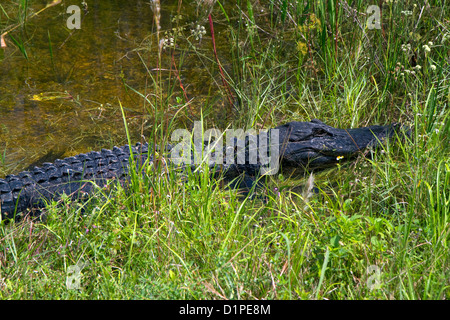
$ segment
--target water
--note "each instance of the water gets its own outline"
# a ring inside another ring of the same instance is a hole
[[[66,13],[67,3],[50,8],[28,21],[25,29],[18,29],[10,34],[24,40],[28,59],[12,44],[11,38],[7,37],[8,47],[0,51],[0,177],[49,161],[89,151],[127,143],[119,102],[124,106],[133,142],[142,141],[142,133],[147,136],[153,121],[154,109],[137,93],[130,88],[150,97],[154,96],[152,78],[157,76],[157,43],[152,11],[148,1],[127,1],[123,0],[107,1],[88,1],[88,14],[81,13],[81,30],[68,30],[65,23],[70,14]],[[182,102],[178,103],[184,96],[173,68],[173,60],[177,65],[180,77],[189,99],[195,98],[191,106],[178,114],[182,123],[197,119],[207,100],[214,109],[203,109],[203,114],[213,119],[223,119],[225,110],[215,82],[209,72],[213,57],[210,37],[198,41],[189,37],[196,49],[176,50],[172,59],[171,50],[165,50],[162,57],[160,85],[165,99],[168,91],[173,90],[170,108],[164,111],[169,119],[177,112]],[[186,26],[185,37],[190,36],[190,28],[201,23],[209,33],[209,26],[204,18],[200,20],[195,2],[189,5],[183,2],[181,25]],[[161,30],[169,30],[174,27],[178,1],[163,1],[161,11]],[[32,8],[37,11],[45,6],[46,1],[33,1]],[[221,26],[217,25],[216,42],[221,43]],[[222,63],[226,64],[226,54],[221,54]],[[203,53],[209,59],[199,59]]]

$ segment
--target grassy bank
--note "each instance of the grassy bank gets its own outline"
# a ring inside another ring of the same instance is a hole
[[[411,126],[412,138],[396,144],[391,143],[371,157],[361,157],[352,163],[314,174],[314,185],[320,192],[310,196],[301,189],[310,175],[292,177],[281,174],[267,178],[264,200],[239,197],[235,191],[219,187],[206,170],[199,174],[187,174],[185,184],[175,171],[166,172],[162,160],[156,164],[144,180],[136,173],[128,190],[114,187],[101,188],[96,196],[83,203],[53,203],[46,209],[45,222],[2,223],[0,227],[0,298],[5,299],[322,299],[447,299],[450,293],[449,235],[450,231],[449,65],[450,33],[448,2],[436,0],[423,3],[383,1],[380,28],[369,29],[366,24],[368,17],[366,1],[355,1],[352,8],[344,1],[313,1],[291,5],[289,1],[267,1],[266,5],[251,1],[241,1],[230,9],[218,0],[211,9],[212,15],[199,9],[197,21],[203,21],[206,31],[201,41],[209,50],[202,50],[194,32],[181,35],[165,50],[156,45],[166,36],[157,29],[159,18],[155,7],[155,28],[148,57],[143,55],[143,62],[149,70],[149,95],[141,93],[153,121],[150,141],[165,144],[176,127],[164,114],[171,109],[176,117],[195,117],[187,112],[192,107],[186,83],[176,76],[163,82],[161,72],[152,70],[151,65],[175,62],[180,71],[183,59],[198,59],[210,72],[212,93],[221,95],[226,115],[234,127],[269,127],[293,120],[304,122],[317,117],[333,127],[349,127],[400,122]],[[210,21],[223,27],[215,36],[216,44],[228,40],[227,53],[213,53]]]

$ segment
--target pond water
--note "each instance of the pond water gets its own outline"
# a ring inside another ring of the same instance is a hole
[[[166,117],[172,117],[183,103],[184,94],[177,83],[182,82],[188,99],[194,98],[190,107],[177,114],[183,124],[198,118],[207,98],[210,110],[203,109],[203,115],[219,120],[224,118],[226,111],[223,100],[216,92],[220,78],[210,74],[214,60],[209,32],[205,38],[196,40],[189,31],[199,25],[210,31],[206,18],[199,21],[198,9],[195,3],[183,3],[183,9],[177,14],[178,1],[163,1],[161,11],[161,30],[171,30],[177,22],[187,27],[184,32],[194,46],[186,51],[174,51],[173,57],[168,49],[163,52],[161,67],[161,78],[157,79],[158,71],[158,46],[150,1],[131,1],[119,0],[109,1],[93,0],[87,2],[87,12],[81,11],[81,29],[68,30],[66,21],[72,14],[66,12],[70,0],[49,8],[28,20],[24,28],[18,28],[10,34],[24,43],[26,56],[14,44],[10,36],[5,37],[8,47],[0,50],[0,177],[23,170],[31,166],[80,153],[127,143],[120,105],[124,108],[133,142],[141,141],[151,128],[154,109],[142,96],[155,97],[153,78],[159,81],[164,95],[172,88],[174,102],[169,109],[164,111]],[[32,1],[33,12],[43,9],[49,1]],[[221,26],[219,22],[216,26],[216,43],[225,43],[221,37]],[[228,54],[225,49],[220,55],[224,65]],[[199,52],[208,58],[199,60]],[[177,67],[177,73],[173,71],[173,60]]]

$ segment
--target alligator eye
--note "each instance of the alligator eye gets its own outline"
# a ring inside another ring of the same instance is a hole
[[[320,136],[333,136],[333,134],[332,134],[326,130],[322,128],[313,128],[312,130],[313,136],[317,137]]]

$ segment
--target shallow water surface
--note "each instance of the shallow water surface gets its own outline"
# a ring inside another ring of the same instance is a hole
[[[154,111],[153,107],[144,101],[141,95],[154,96],[152,80],[157,76],[157,43],[152,10],[148,1],[127,1],[123,0],[107,1],[93,0],[88,2],[88,12],[81,11],[81,30],[69,30],[65,24],[70,14],[65,13],[70,1],[47,9],[29,20],[24,28],[20,28],[10,33],[14,38],[23,40],[27,58],[14,45],[10,37],[6,38],[8,46],[0,54],[0,161],[0,176],[22,170],[44,162],[102,148],[110,148],[115,144],[126,144],[126,136],[120,106],[124,107],[133,142],[143,141],[142,134],[150,130]],[[161,87],[170,88],[181,97],[182,92],[176,82],[183,81],[190,98],[195,98],[187,118],[199,116],[196,112],[206,96],[211,95],[211,85],[204,85],[209,76],[205,63],[191,57],[188,51],[175,51],[173,57],[165,49],[161,65]],[[178,1],[163,1],[161,11],[161,37],[174,26]],[[196,5],[183,4],[181,19],[185,26],[201,23],[208,30],[207,20],[197,21],[195,17]],[[202,50],[212,57],[210,39],[195,42],[196,50]],[[34,1],[31,8],[35,12],[46,6],[44,1]],[[173,76],[172,61],[176,61],[180,79]],[[167,111],[167,117],[173,116],[177,111],[176,107]],[[187,26],[185,34],[191,35]],[[216,115],[220,114],[220,109],[215,111]]]

